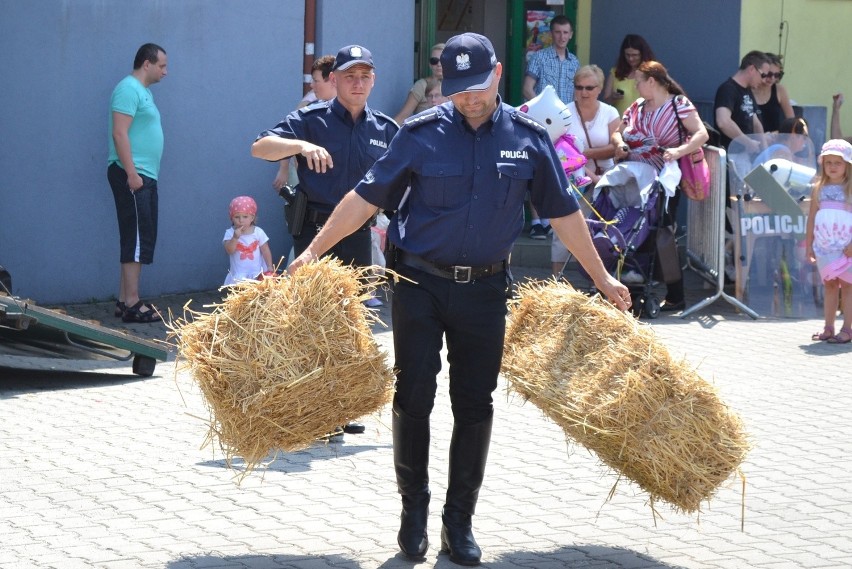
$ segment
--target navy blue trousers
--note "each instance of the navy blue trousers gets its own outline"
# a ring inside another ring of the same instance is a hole
[[[505,331],[507,289],[511,284],[504,272],[468,283],[459,283],[423,272],[404,265],[397,265],[396,270],[401,274],[414,280],[416,284],[401,279],[395,284],[392,302],[392,318],[397,376],[395,403],[412,418],[428,417],[433,408],[437,389],[437,375],[441,368],[440,352],[446,336],[449,368],[451,404],[455,423],[461,425],[473,425],[486,419],[492,415],[492,394],[496,387],[501,364]]]

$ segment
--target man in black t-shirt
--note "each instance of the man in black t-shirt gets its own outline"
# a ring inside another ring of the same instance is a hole
[[[714,106],[715,125],[721,134],[721,141],[726,150],[732,139],[742,135],[762,133],[763,129],[759,119],[759,112],[755,97],[752,90],[760,85],[769,71],[770,61],[762,51],[751,51],[744,56],[737,72],[720,85],[716,92]]]
[[[714,120],[716,129],[720,132],[721,138],[720,143],[727,150],[732,140],[743,135],[764,133],[759,116],[759,109],[752,89],[757,87],[769,75],[770,60],[762,51],[750,51],[743,58],[737,72],[720,85],[716,92],[714,104]],[[733,281],[735,277],[733,258],[733,239],[727,238],[725,246],[726,250],[725,273],[727,281]],[[756,140],[743,139],[744,146],[754,154],[760,151],[761,144]],[[731,194],[730,179],[725,179],[726,207],[731,208]],[[725,232],[732,236],[734,232],[730,219],[726,215],[725,222]]]

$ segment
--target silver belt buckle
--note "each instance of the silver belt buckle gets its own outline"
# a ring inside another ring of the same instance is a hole
[[[462,283],[468,283],[471,281],[472,267],[468,266],[453,266],[453,278],[455,282]]]

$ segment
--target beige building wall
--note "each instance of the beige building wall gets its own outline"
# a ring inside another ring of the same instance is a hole
[[[830,115],[833,93],[844,92],[847,102],[843,108],[841,126],[846,137],[852,135],[852,39],[852,2],[833,0],[744,0],[742,4],[740,54],[756,49],[784,55],[785,75],[783,82],[792,98],[798,104],[827,106]],[[784,27],[779,51],[779,31],[782,20]]]

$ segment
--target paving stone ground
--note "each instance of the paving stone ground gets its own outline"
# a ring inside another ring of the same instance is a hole
[[[0,353],[0,568],[168,568],[365,568],[456,567],[438,553],[441,503],[446,486],[446,458],[452,424],[443,369],[433,418],[431,545],[426,562],[415,564],[397,555],[399,500],[393,479],[389,409],[365,419],[367,433],[346,436],[341,444],[317,444],[305,451],[280,455],[265,471],[252,473],[237,486],[234,471],[227,468],[220,451],[204,443],[207,415],[197,387],[185,372],[176,372],[174,359],[158,365],[153,378],[134,377],[127,363],[97,359],[66,361]],[[666,315],[651,324],[672,352],[694,364],[744,420],[755,446],[741,467],[746,479],[744,509],[740,479],[730,479],[697,517],[677,514],[664,504],[656,504],[656,520],[643,492],[607,471],[584,449],[569,449],[562,432],[535,407],[507,394],[503,379],[495,395],[496,414],[490,458],[474,524],[485,567],[537,569],[564,568],[845,568],[852,563],[852,348],[809,341],[822,320],[748,318],[721,301],[684,320]],[[122,327],[111,315],[109,302],[63,307],[70,314]],[[190,297],[196,306],[217,300],[217,292],[157,298],[158,306],[179,310]],[[124,327],[145,338],[165,338],[165,326],[137,324]],[[391,352],[391,331],[377,327],[376,339]]]

